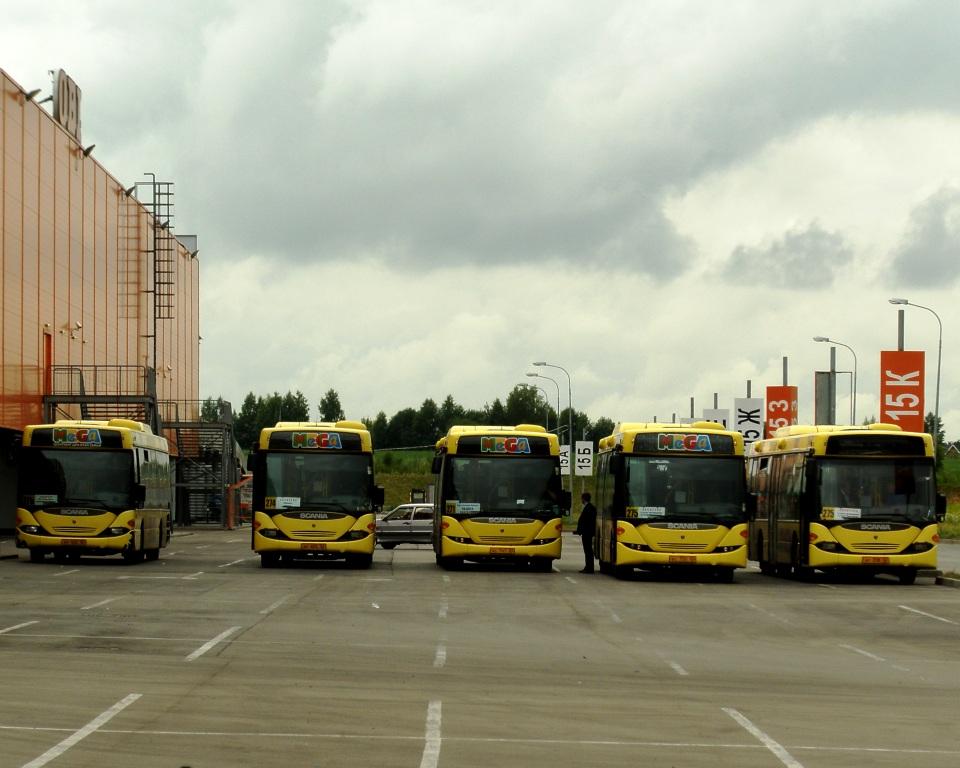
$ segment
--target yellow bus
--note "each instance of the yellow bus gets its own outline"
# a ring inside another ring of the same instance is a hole
[[[278,422],[275,427],[262,429],[256,450],[251,454],[248,467],[253,472],[252,521],[252,549],[261,556],[261,567],[272,567],[297,559],[343,559],[355,567],[368,568],[372,562],[375,545],[375,512],[383,505],[384,491],[374,483],[373,451],[370,433],[361,422],[342,420],[335,422]]]
[[[527,565],[536,570],[549,572],[555,559],[561,557],[562,513],[569,508],[570,496],[561,486],[558,438],[538,425],[521,424],[516,426],[454,426],[437,442],[432,471],[437,475],[434,508],[434,548],[437,564],[448,569],[457,568],[465,561],[508,562]]]
[[[127,561],[156,560],[171,537],[171,482],[167,440],[154,434],[148,425],[126,419],[116,418],[108,420],[60,420],[53,424],[26,426],[18,458],[18,506],[16,514],[16,546],[28,549],[32,562],[40,562],[50,553],[58,560],[84,555],[122,555]]]
[[[743,436],[738,432],[726,430],[717,422],[701,421],[688,424],[654,423],[621,423],[610,436],[600,439],[595,483],[597,514],[595,549],[601,572],[621,577],[637,569],[697,568],[710,570],[717,579],[731,582],[735,569],[747,566],[747,497],[745,484]]]
[[[750,525],[750,558],[758,561],[761,572],[805,578],[815,570],[894,574],[902,584],[913,584],[920,569],[936,569],[939,526],[946,512],[946,498],[937,493],[933,439],[926,433],[905,433],[897,425],[873,424],[861,427],[828,425],[780,427],[771,438],[753,443],[747,453],[748,488],[756,499],[756,513]]]

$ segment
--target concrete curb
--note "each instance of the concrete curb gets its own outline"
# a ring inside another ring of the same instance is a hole
[[[939,585],[960,589],[960,579],[956,578],[941,576],[937,576],[935,579],[935,583]]]

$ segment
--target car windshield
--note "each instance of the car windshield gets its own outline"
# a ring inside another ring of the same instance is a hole
[[[266,505],[268,509],[323,510],[340,511],[350,514],[371,511],[372,465],[370,456],[362,454],[300,453],[272,452],[266,456]]]
[[[820,463],[819,486],[821,507],[830,509],[830,520],[896,520],[925,525],[935,520],[935,489],[934,468],[931,460],[902,459],[865,460],[861,459],[825,460]]]
[[[696,521],[717,522],[741,519],[743,515],[744,493],[744,464],[740,457],[715,458],[686,456],[682,458],[627,456],[624,469],[625,517],[653,521]]]
[[[72,507],[117,512],[134,506],[132,495],[134,482],[133,457],[129,451],[24,448],[20,456],[18,490],[21,504],[30,511],[50,507]]]
[[[548,519],[559,515],[560,481],[558,461],[551,457],[504,457],[486,458],[454,456],[447,462],[444,497],[446,513],[464,517],[485,516],[489,514],[508,514],[513,517]]]

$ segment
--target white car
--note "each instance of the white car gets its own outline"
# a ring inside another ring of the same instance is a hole
[[[377,541],[385,549],[392,549],[402,543],[432,544],[433,530],[433,506],[429,504],[415,503],[409,503],[400,505],[386,513],[381,519],[377,520]]]

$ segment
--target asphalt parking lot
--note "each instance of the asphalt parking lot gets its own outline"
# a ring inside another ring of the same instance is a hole
[[[377,552],[372,570],[352,570],[333,562],[264,571],[250,550],[248,530],[179,533],[158,562],[127,565],[119,559],[33,564],[25,557],[0,560],[0,649],[5,663],[0,701],[0,766],[421,766],[735,766],[740,767],[943,766],[960,764],[960,592],[922,578],[909,588],[881,578],[867,583],[786,581],[762,576],[754,569],[739,573],[733,585],[640,575],[630,581],[577,573],[582,564],[577,538],[565,537],[565,555],[552,574],[479,567],[449,573],[436,568],[430,548],[407,545]]]

